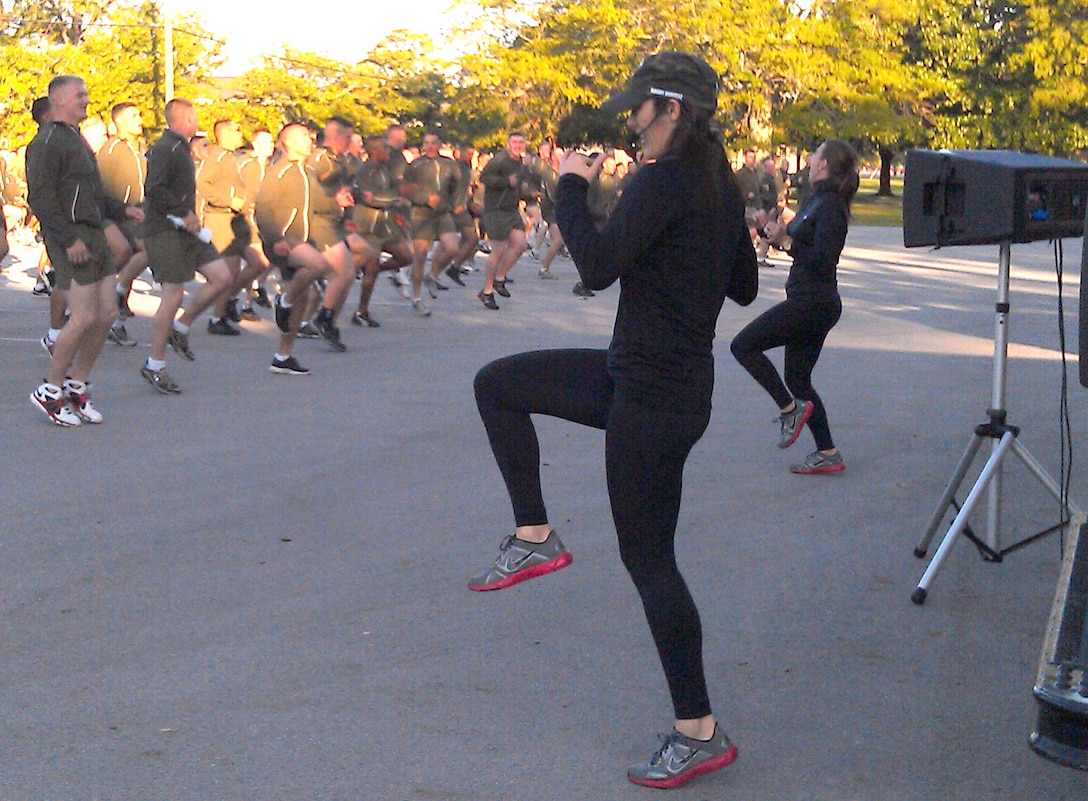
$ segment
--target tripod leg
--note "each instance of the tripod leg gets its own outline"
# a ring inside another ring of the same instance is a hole
[[[983,437],[977,435],[973,436],[939,502],[920,541],[914,551],[914,555],[919,558],[924,558],[939,526],[954,498],[983,441]]]
[[[1070,516],[1079,516],[1084,513],[1073,503],[1062,497],[1062,489],[1037,460],[1027,450],[1020,441],[1016,439],[1012,446],[1013,452],[1036,478],[1059,503],[1063,503],[1065,513]]]
[[[920,605],[924,603],[929,587],[958,536],[966,525],[969,515],[994,476],[1000,468],[1003,459],[1009,447],[1015,440],[1015,434],[1011,431],[1006,431],[999,443],[986,463],[960,510],[923,575],[916,589],[910,597],[913,602]]]

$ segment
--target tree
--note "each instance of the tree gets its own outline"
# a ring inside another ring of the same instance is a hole
[[[932,97],[940,84],[928,70],[910,62],[909,34],[918,17],[918,2],[883,3],[876,0],[831,0],[812,4],[809,19],[800,34],[808,65],[794,103],[785,107],[775,122],[784,137],[812,149],[825,139],[833,137],[849,139],[861,150],[877,151],[880,159],[880,186],[877,195],[891,195],[891,168],[894,157],[903,149],[926,143],[933,120]]]
[[[783,0],[753,0],[744,4],[715,0],[699,3],[688,0],[560,0],[554,3],[489,0],[489,13],[482,15],[477,26],[488,34],[492,45],[463,60],[456,103],[486,119],[500,119],[502,129],[519,128],[538,136],[555,130],[560,121],[580,106],[596,106],[625,81],[643,57],[664,49],[682,49],[700,54],[724,77],[719,116],[730,140],[770,142],[770,121],[784,83],[780,65],[795,63],[784,54],[791,49],[791,33],[797,19],[793,5]]]
[[[80,36],[73,41],[59,41],[45,16],[16,26],[16,34],[0,38],[0,90],[9,98],[1,123],[9,146],[26,142],[36,130],[28,112],[34,99],[45,94],[50,79],[57,74],[76,74],[85,78],[91,100],[90,113],[107,118],[114,104],[124,101],[136,103],[144,112],[149,136],[163,126],[163,60],[160,9],[152,2],[124,5],[119,2],[103,2],[96,4],[45,3],[39,11],[43,15],[56,7],[61,23],[74,14],[82,19]],[[194,17],[177,18],[174,53],[176,93],[197,100],[208,98],[212,92],[207,73],[217,65],[221,43],[209,35]],[[95,14],[71,10],[88,7],[95,9]]]
[[[924,5],[914,43],[917,59],[945,75],[947,90],[937,98],[934,142],[940,146],[966,148],[1006,148],[1069,156],[1088,147],[1088,16],[1079,0],[1028,0],[1015,4],[977,0],[968,3],[934,0]]]

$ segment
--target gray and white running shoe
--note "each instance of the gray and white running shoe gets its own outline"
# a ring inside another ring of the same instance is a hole
[[[739,751],[716,723],[714,734],[708,742],[686,737],[675,730],[666,735],[659,735],[663,743],[647,764],[634,765],[627,771],[630,782],[643,786],[664,789],[676,788],[701,775],[723,768],[735,761]]]
[[[796,441],[812,413],[815,405],[810,401],[795,398],[795,408],[790,412],[782,414],[774,420],[780,424],[780,440],[778,446],[781,449],[789,448]]]
[[[520,540],[512,535],[506,537],[500,546],[500,553],[488,568],[470,579],[468,586],[472,591],[486,591],[502,589],[523,581],[557,571],[571,564],[573,557],[565,548],[555,531],[551,531],[546,541],[538,544]]]

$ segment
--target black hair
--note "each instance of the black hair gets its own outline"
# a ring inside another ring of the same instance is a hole
[[[34,122],[40,126],[44,124],[46,118],[51,110],[51,103],[47,95],[35,99],[32,104],[31,109],[31,115]]]
[[[701,196],[701,202],[715,209],[721,208],[722,198],[717,183],[711,178],[724,176],[727,189],[738,206],[743,206],[743,198],[725,152],[721,131],[712,125],[711,111],[694,108],[686,103],[657,96],[654,100],[655,114],[660,115],[667,113],[670,102],[678,102],[681,112],[666,149],[678,156],[682,169],[691,176],[691,185]]]
[[[825,141],[821,146],[823,150],[823,157],[827,165],[828,175],[827,179],[833,186],[836,192],[849,209],[858,190],[860,181],[858,170],[858,156],[854,148],[846,141],[839,139],[831,139]]]

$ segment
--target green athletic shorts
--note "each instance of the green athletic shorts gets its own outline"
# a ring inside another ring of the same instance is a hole
[[[45,242],[47,254],[55,271],[57,288],[64,290],[70,289],[73,280],[78,286],[90,286],[107,277],[116,273],[113,256],[101,227],[77,223],[73,226],[79,239],[84,243],[90,252],[92,258],[80,265],[72,265],[69,261],[66,248],[50,241],[48,235]]]
[[[180,230],[167,230],[148,236],[144,240],[152,273],[156,281],[162,284],[183,284],[194,279],[197,268],[221,258],[219,251],[211,244],[202,242],[196,235]]]
[[[483,219],[486,231],[492,242],[499,242],[507,239],[512,231],[516,229],[523,229],[525,224],[520,214],[516,212],[484,212]]]
[[[411,220],[412,236],[414,240],[425,240],[431,242],[438,240],[442,235],[456,233],[457,229],[451,213],[435,213],[431,209],[417,207],[412,209]]]

